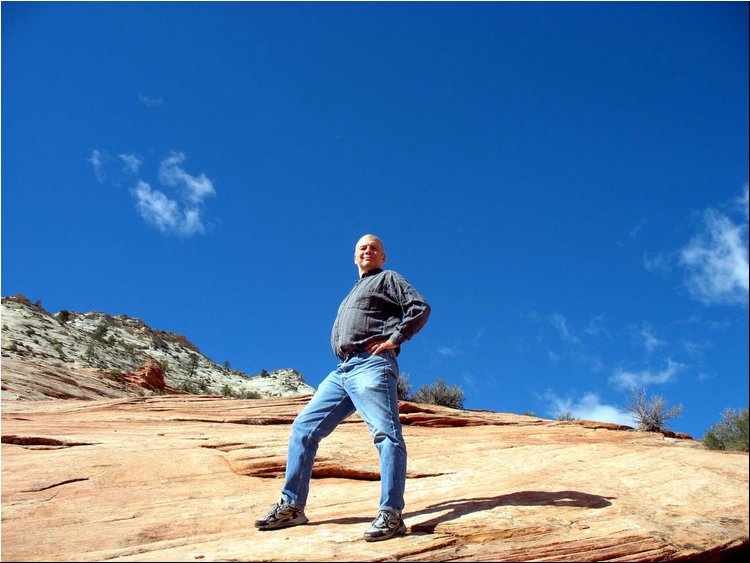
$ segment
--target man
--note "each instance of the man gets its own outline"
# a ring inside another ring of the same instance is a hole
[[[399,372],[396,358],[403,342],[411,338],[425,325],[430,313],[430,307],[416,290],[397,272],[381,269],[387,259],[382,241],[374,235],[364,235],[355,246],[354,261],[360,277],[341,304],[331,333],[331,345],[340,363],[323,381],[310,401],[293,423],[289,443],[285,480],[280,501],[273,506],[265,517],[254,523],[259,530],[270,530],[308,523],[304,512],[315,457],[320,441],[357,410],[367,424],[380,456],[381,494],[378,515],[364,535],[366,541],[385,540],[406,532],[403,516],[407,454],[398,413],[397,383]]]

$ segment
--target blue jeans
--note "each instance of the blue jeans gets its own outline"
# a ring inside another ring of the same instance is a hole
[[[297,507],[304,508],[307,500],[314,461],[320,441],[327,436],[344,420],[357,411],[366,423],[379,452],[381,483],[380,509],[401,512],[404,507],[407,453],[398,413],[397,380],[399,371],[395,353],[390,349],[380,354],[373,355],[363,352],[341,363],[323,381],[310,401],[293,423],[289,442],[285,481],[282,493],[284,500]]]

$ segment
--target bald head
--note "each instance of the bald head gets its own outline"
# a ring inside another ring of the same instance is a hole
[[[356,248],[359,248],[359,246],[368,242],[375,243],[379,245],[381,250],[384,250],[384,246],[382,240],[378,236],[371,234],[366,234],[361,237],[357,243]]]
[[[354,262],[358,269],[360,277],[365,273],[374,269],[381,268],[385,262],[386,258],[383,244],[380,238],[371,234],[366,234],[360,238],[355,247]]]

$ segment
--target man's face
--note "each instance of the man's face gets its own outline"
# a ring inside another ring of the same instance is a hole
[[[359,240],[355,248],[354,261],[358,268],[360,275],[368,271],[382,267],[386,259],[382,243],[377,237],[366,235]]]

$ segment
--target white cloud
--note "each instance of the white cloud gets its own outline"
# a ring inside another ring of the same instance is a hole
[[[552,324],[559,332],[562,339],[567,342],[578,344],[580,343],[580,339],[571,331],[567,324],[567,320],[562,314],[555,313],[550,315],[549,319]]]
[[[130,181],[130,176],[137,175],[143,160],[135,154],[120,154],[115,158],[111,156],[105,151],[94,149],[88,161],[92,164],[96,178],[101,183],[107,182],[119,187],[125,180]]]
[[[476,388],[475,378],[471,372],[464,372],[462,375],[462,379],[464,384],[467,388],[473,389],[477,389]]]
[[[474,347],[477,347],[483,335],[484,331],[482,330],[478,330],[473,337],[472,336],[471,342]]]
[[[156,227],[162,232],[186,237],[206,232],[201,217],[204,198],[216,194],[211,180],[204,174],[193,176],[185,171],[181,166],[185,159],[185,154],[174,152],[161,162],[158,174],[160,182],[166,186],[177,190],[177,198],[172,198],[162,191],[152,189],[149,183],[139,178],[134,186],[130,191],[136,203],[137,210],[146,222]],[[105,152],[95,149],[88,160],[92,165],[97,178],[101,182],[106,181],[115,186],[120,186],[126,182],[130,184],[135,176],[139,175],[143,161],[139,155],[128,153],[119,153],[116,158],[111,157]]]
[[[604,313],[591,318],[586,328],[584,329],[584,333],[590,336],[610,338],[611,336],[606,324]]]
[[[94,169],[95,175],[99,182],[104,182],[106,179],[106,175],[104,169],[105,162],[107,158],[106,154],[102,153],[97,148],[92,151],[91,157],[87,161],[91,163]]]
[[[584,364],[584,366],[594,373],[602,371],[605,367],[603,362],[598,355],[584,354],[578,354],[578,360]]]
[[[744,211],[745,218],[746,224],[749,218],[750,212],[750,199],[749,188],[746,184],[743,194],[737,198],[735,202],[736,206],[739,210]]]
[[[650,326],[644,323],[641,328],[639,332],[640,336],[643,338],[645,349],[650,353],[654,351],[657,347],[666,345],[667,342],[658,338],[654,335]]]
[[[149,184],[139,180],[133,191],[139,213],[149,223],[157,227],[161,232],[170,233],[186,236],[204,232],[204,228],[200,219],[200,211],[193,208],[182,211],[177,202],[169,198],[163,193],[157,190],[152,190]]]
[[[161,97],[155,98],[150,97],[142,94],[138,94],[138,98],[142,103],[148,107],[152,107],[161,105],[163,103],[163,99]]]
[[[639,372],[625,370],[618,368],[613,375],[609,377],[609,382],[622,389],[630,389],[644,387],[654,384],[662,384],[674,380],[678,374],[689,366],[676,362],[669,359],[666,366],[663,370],[656,372],[649,370],[643,370]]]
[[[189,174],[180,166],[185,159],[184,154],[175,152],[162,161],[159,171],[159,179],[165,186],[176,187],[181,186],[183,189],[184,197],[190,202],[195,204],[200,203],[207,197],[216,194],[211,180],[203,173],[196,177]]]
[[[139,171],[140,167],[142,163],[142,159],[136,155],[132,154],[119,154],[118,157],[123,163],[123,170],[131,174],[137,175]]]
[[[445,357],[454,357],[460,355],[461,353],[456,347],[443,346],[437,349],[438,354]]]
[[[738,207],[742,207],[744,212],[744,220],[736,224],[731,218],[716,210],[709,208],[703,212],[703,227],[680,252],[680,264],[687,269],[686,284],[692,296],[705,304],[739,304],[748,306],[748,189],[746,185],[743,193],[735,202]]]
[[[595,421],[626,425],[633,425],[631,416],[625,409],[615,405],[610,405],[602,402],[600,398],[597,394],[592,392],[586,393],[578,399],[562,398],[549,391],[545,395],[545,399],[549,404],[546,412],[552,417],[562,413],[569,412],[576,418]]]
[[[636,238],[647,222],[645,219],[641,219],[635,227],[629,231],[629,238],[632,239]]]
[[[672,258],[664,253],[660,253],[653,255],[646,253],[643,257],[643,264],[645,269],[650,272],[667,272],[671,270],[672,266]]]

